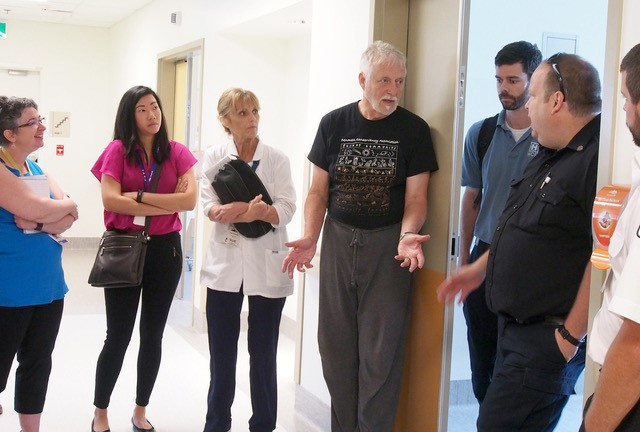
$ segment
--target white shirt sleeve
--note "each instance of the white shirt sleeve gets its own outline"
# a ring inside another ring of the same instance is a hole
[[[273,167],[270,170],[274,177],[269,180],[269,184],[273,189],[273,193],[270,192],[273,202],[273,206],[277,213],[279,218],[279,223],[273,226],[277,228],[286,226],[291,221],[296,210],[296,196],[295,189],[291,175],[290,162],[287,156],[271,149],[271,155]]]
[[[640,223],[639,219],[635,218],[635,224],[631,226],[627,234],[626,238],[628,250],[624,266],[620,275],[613,297],[609,306],[609,310],[614,313],[623,317],[634,321],[640,323],[640,236],[640,226],[636,225]]]
[[[210,210],[214,205],[219,205],[220,201],[211,184],[211,180],[207,174],[217,163],[217,148],[210,148],[205,152],[202,164],[202,175],[200,181],[200,197],[204,214],[207,218]]]

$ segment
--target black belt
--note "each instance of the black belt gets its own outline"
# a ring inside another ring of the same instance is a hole
[[[519,325],[530,325],[534,324],[543,323],[544,325],[557,326],[563,325],[565,320],[564,317],[547,315],[534,317],[522,320],[511,316],[506,314],[502,314],[505,319],[509,322],[515,323]]]

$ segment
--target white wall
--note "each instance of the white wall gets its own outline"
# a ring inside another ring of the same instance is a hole
[[[620,94],[619,82],[616,91],[617,100],[615,118],[615,140],[612,144],[614,147],[612,182],[618,184],[631,184],[631,163],[634,153],[640,150],[634,144],[625,121],[625,113],[622,109],[624,101]],[[621,37],[621,49],[619,60],[634,46],[640,42],[640,29],[637,24],[637,17],[640,16],[640,3],[636,0],[624,0],[623,9],[623,25]]]
[[[109,95],[111,81],[110,72],[109,35],[108,29],[9,20],[7,24],[9,37],[0,41],[0,67],[6,66],[40,70],[39,113],[48,118],[47,125],[51,129],[50,111],[71,112],[71,132],[69,138],[54,138],[47,132],[44,147],[38,151],[39,161],[43,168],[59,182],[64,190],[79,203],[80,218],[67,233],[67,237],[98,237],[103,230],[101,202],[98,183],[89,171],[97,156],[112,134],[114,111]],[[56,144],[63,144],[65,149],[64,156],[55,156]]]
[[[235,85],[252,89],[259,97],[263,106],[263,117],[281,103],[282,95],[270,100],[270,96],[285,85],[283,70],[285,65],[278,60],[287,59],[288,53],[284,41],[270,41],[260,37],[248,38],[224,35],[224,30],[263,14],[291,5],[299,0],[273,0],[265,3],[258,0],[220,1],[215,2],[190,0],[182,1],[177,7],[175,2],[168,0],[156,0],[112,29],[112,56],[114,60],[114,89],[118,95],[132,85],[142,82],[155,87],[157,74],[156,65],[158,54],[200,39],[205,39],[204,52],[202,145],[203,149],[215,142],[220,136],[219,123],[215,120],[217,100],[223,89]],[[178,26],[169,23],[170,14],[176,11],[182,11],[182,23]],[[265,122],[261,125],[262,135],[268,135],[270,125]]]

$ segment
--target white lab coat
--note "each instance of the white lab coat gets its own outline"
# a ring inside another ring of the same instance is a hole
[[[259,238],[253,239],[231,233],[232,225],[214,222],[213,228],[201,272],[201,283],[208,288],[220,291],[238,292],[242,284],[244,295],[259,295],[270,298],[289,296],[293,291],[293,282],[281,269],[282,262],[289,250],[283,245],[288,240],[286,226],[291,220],[296,210],[296,197],[288,157],[280,151],[266,145],[259,141],[253,158],[260,161],[256,173],[263,183],[272,198],[274,207],[279,217],[279,221],[274,230]],[[233,139],[229,138],[227,145],[210,147],[205,153],[202,165],[201,198],[205,215],[207,215],[212,206],[221,204],[211,184],[211,180],[207,175],[219,162],[228,157],[236,158],[237,152]]]

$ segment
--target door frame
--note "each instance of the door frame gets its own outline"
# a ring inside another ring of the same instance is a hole
[[[176,79],[175,66],[176,62],[187,61],[187,104],[186,111],[185,144],[197,157],[201,152],[201,134],[202,88],[204,44],[204,38],[195,41],[158,54],[157,92],[163,104],[163,111],[169,136],[173,135],[175,105],[175,93]],[[199,268],[199,255],[196,239],[202,224],[198,202],[194,211],[180,213],[182,228],[181,234],[183,253],[188,248],[193,249],[193,255],[190,259],[190,263],[183,262],[182,275],[176,293],[176,298],[182,299],[184,294],[185,269]],[[196,294],[197,278],[192,276],[192,325],[196,317],[193,314],[194,301],[201,301]],[[195,165],[196,171],[199,165]],[[193,276],[197,272],[192,272]]]

